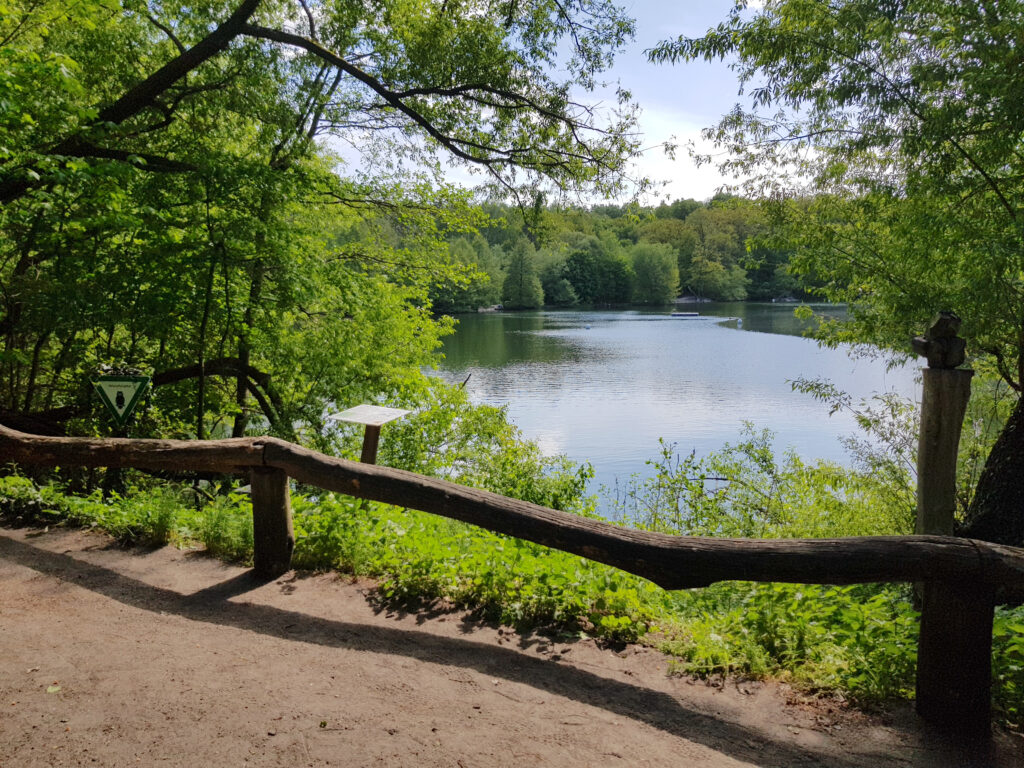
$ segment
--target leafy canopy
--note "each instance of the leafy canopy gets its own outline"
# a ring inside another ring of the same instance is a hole
[[[444,163],[468,164],[506,192],[545,181],[558,189],[620,189],[630,183],[623,171],[636,146],[633,112],[625,93],[616,108],[603,112],[571,96],[595,87],[612,54],[632,34],[632,24],[606,0],[483,2],[407,0],[162,0],[0,0],[0,411],[52,428],[91,415],[86,378],[102,366],[127,366],[154,372],[154,394],[142,432],[199,436],[267,429],[287,437],[322,434],[324,412],[331,403],[425,397],[421,370],[450,324],[430,317],[428,288],[464,280],[473,267],[445,244],[478,223],[467,194],[437,181]],[[95,420],[74,427],[93,430]]]
[[[377,0],[363,4],[341,0],[202,0],[196,3],[95,0],[7,0],[0,24],[0,97],[9,117],[0,128],[1,200],[10,200],[53,182],[79,161],[91,166],[114,160],[151,171],[194,171],[197,160],[163,143],[174,124],[206,117],[211,128],[226,126],[226,112],[206,112],[212,94],[227,96],[218,106],[257,122],[252,128],[280,151],[305,152],[318,137],[330,135],[367,159],[366,167],[399,173],[411,162],[439,169],[440,162],[465,164],[485,172],[496,185],[512,190],[543,178],[562,189],[622,190],[626,161],[636,151],[635,114],[624,91],[616,107],[605,111],[574,99],[572,91],[595,89],[614,52],[633,34],[633,24],[607,0],[550,0],[467,2],[463,0]]]

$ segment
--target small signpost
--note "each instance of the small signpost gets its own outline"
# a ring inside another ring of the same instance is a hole
[[[119,429],[123,429],[148,388],[150,377],[144,376],[116,375],[103,375],[91,382],[97,391],[101,400],[107,408]]]
[[[127,437],[126,425],[150,385],[150,377],[125,373],[102,375],[92,380],[93,385],[116,425],[114,436],[122,438]],[[102,485],[105,499],[112,492],[120,493],[124,491],[121,470],[117,467],[109,467],[106,471]]]
[[[380,429],[383,424],[399,419],[412,411],[393,408],[363,404],[344,411],[331,417],[339,421],[361,424],[365,425],[364,440],[360,459],[362,463],[375,464],[379,440]]]

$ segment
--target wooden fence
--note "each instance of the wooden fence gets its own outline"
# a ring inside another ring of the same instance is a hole
[[[402,470],[334,458],[275,438],[247,438],[207,441],[191,441],[44,437],[22,433],[0,425],[0,462],[48,466],[131,467],[145,469],[249,474],[251,480],[254,523],[254,568],[261,576],[276,577],[289,569],[294,542],[289,495],[289,478],[323,489],[436,514],[575,554],[639,575],[666,589],[702,587],[725,580],[837,584],[884,582],[924,582],[930,586],[922,611],[917,673],[917,709],[923,718],[970,739],[985,736],[990,728],[992,619],[997,595],[1024,595],[1024,549],[947,536],[910,536],[767,540],[682,537],[628,529]]]

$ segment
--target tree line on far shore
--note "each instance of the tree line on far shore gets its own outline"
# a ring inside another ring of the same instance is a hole
[[[463,282],[439,284],[430,291],[435,312],[464,312],[500,304],[509,309],[629,304],[664,305],[683,295],[719,301],[764,300],[807,296],[808,280],[789,272],[789,251],[768,246],[769,224],[762,208],[748,199],[722,194],[704,202],[684,198],[652,207],[598,205],[587,208],[546,206],[540,196],[528,210],[499,204],[484,205],[489,220],[474,234],[458,234],[447,241],[452,260],[467,269]]]

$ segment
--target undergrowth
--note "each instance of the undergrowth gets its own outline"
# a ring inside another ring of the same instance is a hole
[[[726,582],[703,589],[666,592],[645,580],[589,560],[425,513],[327,494],[313,498],[294,493],[293,503],[296,546],[292,562],[297,568],[341,571],[377,579],[382,600],[406,603],[442,601],[475,610],[484,618],[523,629],[540,627],[565,632],[585,632],[611,643],[642,641],[669,653],[676,671],[703,676],[728,675],[783,678],[807,690],[838,691],[859,702],[912,696],[918,627],[908,587],[901,585],[828,586]],[[769,436],[751,432],[748,440],[705,461],[675,458],[665,445],[654,479],[638,481],[631,487],[632,514],[622,514],[624,524],[666,532],[771,536],[802,535],[835,536],[898,532],[907,519],[904,509],[880,513],[870,479],[829,465],[805,465],[792,456],[779,465],[765,451]],[[159,486],[135,489],[122,497],[76,496],[55,485],[38,486],[22,476],[0,477],[0,516],[21,524],[95,526],[123,540],[149,545],[204,546],[214,554],[243,563],[252,560],[251,500],[243,493],[216,495],[197,508],[192,490]],[[1024,720],[1024,608],[999,608],[995,618],[993,658],[994,702],[1004,722],[1019,728]],[[743,485],[720,479],[742,477]]]

